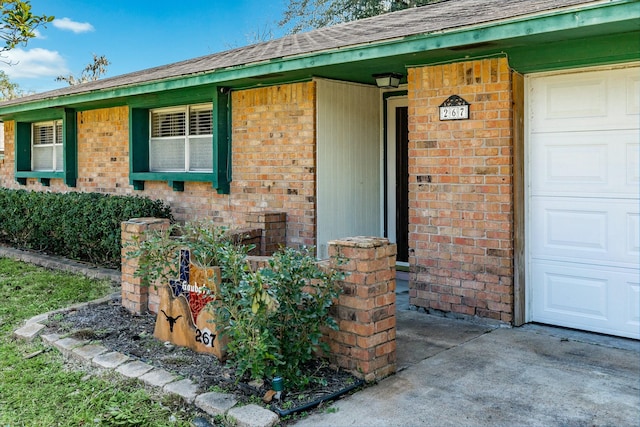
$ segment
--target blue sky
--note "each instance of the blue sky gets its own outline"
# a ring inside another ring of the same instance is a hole
[[[275,37],[283,36],[283,30],[276,25],[285,10],[286,0],[273,0],[269,1],[251,0],[222,1],[218,0],[107,0],[103,1],[87,0],[31,0],[33,13],[54,15],[57,20],[38,30],[38,37],[29,41],[27,45],[4,53],[4,61],[0,63],[0,69],[5,71],[11,80],[19,84],[21,89],[30,92],[41,92],[66,86],[67,82],[54,82],[56,76],[72,74],[79,76],[83,68],[92,61],[93,54],[105,55],[111,63],[105,76],[114,76],[230,49],[248,44],[270,29]],[[10,60],[14,65],[7,65],[5,60]]]

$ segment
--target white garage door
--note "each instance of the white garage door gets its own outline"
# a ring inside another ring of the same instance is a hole
[[[528,103],[527,178],[528,182],[527,229],[529,320],[632,338],[640,338],[640,217],[639,212],[640,68],[636,66],[617,69],[592,70],[552,75],[533,75],[528,78]]]

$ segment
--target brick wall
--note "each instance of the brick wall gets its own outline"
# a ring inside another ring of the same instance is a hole
[[[15,166],[14,132],[15,124],[13,121],[6,121],[4,124],[4,159],[0,163],[0,186],[5,187],[11,187],[9,185],[12,181],[17,185],[13,177]]]
[[[78,162],[78,174],[77,187],[83,191],[118,194],[126,194],[134,192],[129,185],[128,173],[129,165],[128,154],[129,150],[128,119],[128,107],[117,107],[113,108],[77,112]]]
[[[186,182],[183,193],[174,191],[164,182],[146,181],[144,191],[135,191],[129,184],[129,150],[128,107],[117,107],[77,112],[78,144],[78,179],[76,188],[66,187],[60,179],[52,179],[50,187],[44,187],[35,179],[27,179],[27,186],[21,186],[14,180],[14,121],[5,122],[6,158],[0,166],[0,186],[41,191],[76,191],[143,195],[155,199],[162,199],[169,203],[177,220],[212,218],[224,225],[245,226],[251,211],[287,211],[287,228],[285,232],[288,246],[313,245],[315,236],[315,83],[309,82],[232,92],[233,178],[230,195],[218,195],[210,183]]]
[[[315,107],[315,82],[304,83],[247,90],[233,93],[232,103],[233,133],[233,176],[231,205],[234,209],[246,212],[260,210],[287,212],[287,245],[294,246],[315,244]]]
[[[411,270],[410,303],[427,309],[485,317],[511,323],[513,313],[512,156],[511,73],[506,59],[486,59],[476,61],[409,69],[409,172],[410,260]],[[439,121],[438,106],[451,95],[458,95],[471,103],[469,120]]]

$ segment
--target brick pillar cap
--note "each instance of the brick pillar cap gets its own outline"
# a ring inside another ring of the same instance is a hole
[[[329,245],[334,245],[346,247],[367,248],[372,248],[384,246],[389,244],[389,240],[387,238],[377,237],[358,236],[356,237],[351,237],[337,240],[333,240],[328,242]]]
[[[165,218],[143,217],[141,218],[134,218],[130,219],[125,223],[140,224],[154,224],[168,222],[169,220]]]

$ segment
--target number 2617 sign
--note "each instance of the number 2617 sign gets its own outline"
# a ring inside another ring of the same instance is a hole
[[[439,106],[439,120],[454,120],[469,119],[469,108],[470,104],[466,101],[460,97],[456,95],[452,95]]]

